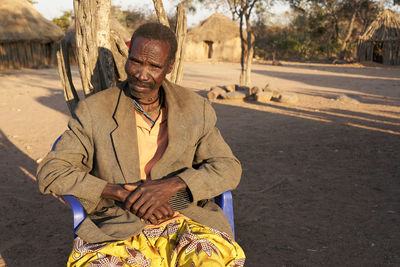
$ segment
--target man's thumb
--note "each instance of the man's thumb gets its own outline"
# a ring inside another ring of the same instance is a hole
[[[134,183],[136,184],[126,184],[122,187],[125,187],[123,188],[129,191],[133,191],[137,189],[139,185],[140,184]]]

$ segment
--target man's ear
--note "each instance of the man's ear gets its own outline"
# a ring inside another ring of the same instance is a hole
[[[173,71],[173,65],[174,67],[175,60],[173,60],[169,62],[169,64],[167,74],[171,73],[172,69]]]

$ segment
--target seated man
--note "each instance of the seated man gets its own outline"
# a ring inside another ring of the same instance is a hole
[[[169,28],[157,23],[147,23],[138,28],[132,36],[128,59],[126,63],[127,80],[115,87],[100,92],[81,101],[75,111],[76,116],[69,121],[68,128],[55,147],[40,164],[37,174],[40,192],[62,195],[70,194],[78,197],[88,215],[76,232],[77,236],[67,266],[243,266],[245,256],[239,245],[235,242],[227,219],[222,211],[211,199],[227,190],[235,189],[239,182],[242,168],[215,126],[216,120],[215,112],[208,101],[189,90],[168,82],[165,78],[173,67],[177,45],[174,33]]]

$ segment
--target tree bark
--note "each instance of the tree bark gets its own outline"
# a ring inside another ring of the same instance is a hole
[[[64,39],[63,39],[57,52],[58,69],[61,82],[63,87],[65,100],[72,116],[74,116],[74,111],[79,101],[79,98],[73,83],[70,69],[69,58],[69,53],[68,48]]]
[[[183,77],[183,69],[185,48],[185,44],[187,28],[187,23],[186,14],[184,10],[183,4],[179,4],[177,8],[177,23],[175,31],[177,38],[177,51],[175,57],[175,61],[173,69],[170,74],[168,74],[166,78],[170,81],[174,83],[178,84],[182,81]],[[153,0],[154,7],[156,11],[157,16],[160,23],[168,27],[170,27],[163,5],[162,0]]]
[[[81,76],[83,90],[86,96],[105,89],[114,84],[114,63],[111,51],[110,28],[110,14],[111,0],[74,0],[76,35],[76,40],[78,64]]]
[[[103,74],[99,76],[102,78],[102,83],[101,88],[98,88],[98,91],[114,86],[114,64],[112,52],[111,35],[111,24],[110,26],[111,18],[111,0],[97,0],[97,32],[97,43],[99,55],[98,55],[100,66],[102,73]],[[96,87],[94,92],[97,92]]]
[[[170,27],[166,13],[163,5],[162,0],[153,0],[154,7],[156,11],[157,16],[160,23],[166,26]]]
[[[187,23],[186,14],[184,9],[183,4],[179,4],[177,8],[177,23],[175,33],[176,31],[177,41],[178,45],[176,55],[174,67],[171,73],[170,77],[170,81],[175,83],[179,85],[183,78],[184,53],[185,55],[185,44],[187,29]]]
[[[244,66],[245,48],[245,40],[243,34],[243,13],[242,11],[240,15],[239,13],[240,32],[241,46],[241,60],[240,58],[241,67],[239,83],[239,85],[244,85],[245,83],[245,70]]]
[[[254,52],[254,50],[252,40],[252,32],[250,20],[250,14],[248,14],[245,16],[246,20],[247,38],[247,45],[246,64],[246,68],[245,85],[249,87],[251,86],[251,74],[252,60]]]

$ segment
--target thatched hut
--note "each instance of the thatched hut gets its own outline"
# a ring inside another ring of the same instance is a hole
[[[216,13],[200,23],[200,24],[188,32],[186,40],[185,55],[185,60],[202,60],[213,59],[221,61],[239,61],[241,56],[241,52],[240,29],[236,22],[221,14]]]
[[[47,66],[56,64],[56,51],[58,42],[64,35],[60,28],[46,19],[37,11],[33,7],[27,0],[0,0],[0,69],[13,69],[27,67],[27,68],[34,67]]]
[[[379,14],[376,20],[371,24],[363,35],[359,37],[357,56],[358,61],[372,61],[385,64],[398,65],[400,64],[400,19],[392,10],[386,10]]]

